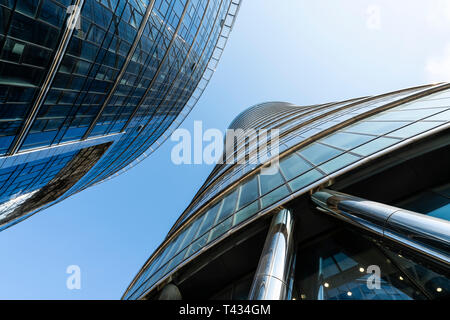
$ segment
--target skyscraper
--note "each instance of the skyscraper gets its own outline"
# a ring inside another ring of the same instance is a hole
[[[123,299],[294,299],[324,300],[333,299],[429,299],[449,298],[450,289],[450,84],[443,83],[406,89],[385,94],[311,106],[299,106],[282,102],[269,102],[254,106],[239,114],[231,124],[230,129],[242,129],[233,144],[233,152],[223,156],[231,160],[218,164],[160,245],[140,270],[124,294]],[[267,138],[259,139],[273,129],[278,129],[277,140],[270,139],[266,160],[259,162],[261,144],[266,144]]]
[[[0,231],[73,194],[130,168],[156,149],[184,119],[200,97],[217,65],[233,25],[239,6],[239,0],[33,0],[27,1],[7,0],[0,3]]]

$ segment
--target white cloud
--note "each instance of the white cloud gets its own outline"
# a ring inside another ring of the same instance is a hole
[[[428,81],[435,83],[438,82],[450,82],[450,42],[446,47],[444,53],[440,55],[431,57],[426,61],[425,70],[427,75]]]

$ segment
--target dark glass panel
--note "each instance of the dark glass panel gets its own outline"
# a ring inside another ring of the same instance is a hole
[[[261,188],[261,194],[263,195],[277,187],[283,183],[284,183],[284,180],[279,171],[278,170],[273,174],[261,174],[259,175]]]
[[[249,180],[243,183],[240,190],[239,202],[238,209],[239,209],[258,198],[258,190],[257,177],[255,176]]]
[[[285,177],[289,180],[305,172],[311,168],[311,165],[301,158],[295,153],[292,154],[284,158],[280,161],[280,166]]]

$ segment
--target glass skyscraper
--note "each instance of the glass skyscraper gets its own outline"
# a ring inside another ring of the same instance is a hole
[[[374,299],[444,299],[450,296],[450,84],[442,83],[406,89],[379,95],[310,106],[299,106],[282,102],[269,102],[254,106],[239,114],[231,124],[229,129],[243,129],[234,141],[232,154],[224,152],[224,157],[233,160],[217,164],[192,201],[169,232],[166,238],[140,270],[123,295],[123,299],[294,299],[319,300]],[[278,128],[277,140],[269,139],[266,161],[256,161],[261,155],[259,147],[268,141],[260,136]]]
[[[0,0],[0,231],[28,217],[35,212],[131,167],[155,150],[185,118],[200,97],[217,65],[233,25],[239,6],[239,0]]]

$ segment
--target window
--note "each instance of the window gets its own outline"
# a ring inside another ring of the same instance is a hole
[[[238,209],[242,208],[243,207],[249,203],[255,200],[258,196],[258,192],[257,177],[253,176],[250,180],[246,181],[240,188],[239,202]]]
[[[199,236],[203,235],[206,231],[210,229],[215,221],[216,215],[221,206],[222,202],[223,201],[220,201],[216,204],[210,209],[208,211],[205,215],[204,213],[204,218],[202,223],[197,234],[197,236]]]
[[[295,153],[292,154],[284,158],[280,161],[280,166],[282,170],[283,174],[286,178],[288,180],[290,180],[295,177],[305,172],[311,168],[311,165],[301,158]]]
[[[347,133],[343,132],[338,132],[332,134],[324,139],[321,140],[323,143],[339,148],[347,150],[351,149],[365,143],[374,137],[364,135]]]
[[[276,202],[282,199],[287,196],[289,192],[288,188],[284,185],[276,189],[265,196],[261,198],[262,206],[263,208],[267,207]]]
[[[389,147],[399,142],[401,140],[390,138],[380,137],[351,151],[358,154],[359,154],[363,156],[367,156],[374,153],[378,151]]]
[[[336,171],[347,166],[352,163],[355,162],[360,159],[360,157],[347,153],[344,154],[339,156],[325,163],[318,167],[321,169],[321,170],[328,174]]]
[[[222,221],[234,212],[236,204],[237,196],[237,192],[235,189],[234,191],[225,197],[223,201],[223,205],[216,221],[216,224]]]
[[[277,169],[277,172],[273,174],[261,174],[259,175],[261,187],[261,194],[264,194],[263,195],[279,186],[280,185],[284,183],[284,180],[279,171]]]
[[[294,192],[301,189],[318,180],[323,177],[323,174],[318,171],[314,169],[308,172],[289,182],[289,185]]]
[[[309,161],[316,165],[318,165],[338,155],[343,152],[338,150],[331,147],[316,143],[314,143],[299,152],[304,157]]]
[[[369,121],[364,121],[348,127],[343,130],[349,132],[378,135],[382,135],[395,130],[410,123],[411,122],[391,122]]]

